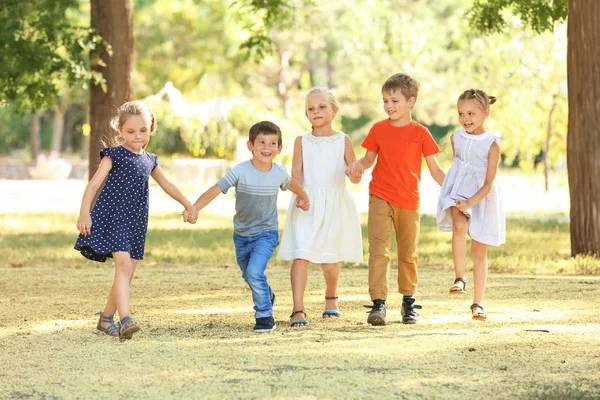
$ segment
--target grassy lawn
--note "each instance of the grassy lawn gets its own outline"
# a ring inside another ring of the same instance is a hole
[[[599,346],[600,262],[592,258],[570,259],[568,223],[553,219],[508,219],[508,244],[490,250],[490,277],[485,302],[489,317],[485,323],[470,320],[470,286],[468,296],[447,296],[447,287],[452,281],[450,234],[438,231],[431,216],[423,217],[420,250],[420,282],[417,297],[423,321],[411,327],[400,323],[400,294],[394,293],[389,297],[388,327],[371,327],[366,322],[364,304],[368,304],[366,264],[343,266],[339,293],[342,316],[339,320],[322,321],[324,285],[319,266],[311,266],[307,291],[307,314],[312,326],[296,330],[287,326],[291,305],[288,264],[273,259],[267,273],[278,298],[275,314],[279,327],[272,334],[252,334],[253,316],[250,292],[241,279],[233,251],[230,219],[204,215],[199,226],[183,225],[175,214],[151,214],[146,259],[138,268],[132,290],[133,313],[144,329],[131,341],[123,342],[95,333],[95,325],[113,277],[112,263],[101,264],[88,261],[72,249],[76,237],[75,214],[34,214],[0,214],[0,399],[136,398],[317,399],[407,398],[600,399]],[[391,289],[395,288],[396,272],[393,267],[390,276]]]

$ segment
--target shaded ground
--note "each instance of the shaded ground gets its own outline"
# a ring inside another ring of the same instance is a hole
[[[445,398],[530,398],[583,399],[600,398],[600,360],[599,331],[600,279],[596,277],[548,277],[491,275],[485,304],[490,318],[485,323],[470,320],[470,295],[450,298],[446,292],[453,274],[422,267],[418,301],[423,307],[421,323],[413,326],[401,325],[399,309],[400,296],[396,293],[388,298],[390,325],[376,328],[367,325],[365,312],[367,271],[365,267],[348,267],[343,270],[340,293],[342,318],[324,322],[320,317],[323,305],[323,280],[318,267],[310,268],[307,310],[311,326],[305,329],[293,329],[286,326],[291,304],[287,267],[275,266],[267,272],[279,299],[274,314],[280,325],[272,334],[254,334],[250,295],[235,266],[140,266],[132,291],[134,317],[145,327],[132,341],[121,342],[95,333],[96,318],[112,280],[113,266],[85,263],[83,267],[38,267],[14,268],[0,263],[0,398],[13,399],[125,398],[277,398],[330,399],[387,398],[426,399]]]

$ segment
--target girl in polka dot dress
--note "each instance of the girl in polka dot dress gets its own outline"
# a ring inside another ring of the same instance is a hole
[[[167,179],[158,163],[157,156],[144,150],[149,141],[149,136],[157,128],[153,112],[141,102],[131,101],[121,106],[111,124],[123,140],[123,145],[101,149],[101,161],[97,171],[88,184],[83,195],[77,226],[80,233],[75,246],[86,258],[103,263],[109,257],[113,258],[116,270],[113,284],[105,307],[100,316],[97,329],[108,335],[128,339],[140,330],[140,325],[130,316],[129,288],[138,261],[143,259],[147,229],[149,200],[149,175],[153,178],[166,193],[185,207],[183,214],[184,221],[196,222],[198,212],[176,186]],[[91,206],[95,195],[106,178],[106,182],[93,208]],[[118,309],[120,320],[120,327],[115,326],[113,317]]]

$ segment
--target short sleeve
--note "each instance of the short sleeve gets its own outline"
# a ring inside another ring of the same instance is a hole
[[[362,143],[362,147],[369,151],[375,152],[379,152],[379,146],[376,139],[377,133],[377,124],[375,124],[369,131],[368,135],[367,136]]]
[[[228,171],[224,177],[220,180],[217,183],[223,194],[226,194],[229,188],[236,186],[239,180],[239,166],[236,166],[229,171]]]
[[[159,164],[158,160],[158,156],[155,156],[157,155],[151,153],[151,157],[153,164],[151,171],[154,171],[155,169]]]
[[[281,190],[286,191],[289,187],[291,184],[291,178],[287,171],[285,167],[281,165],[276,165],[280,168],[282,176],[282,182],[280,186]]]
[[[115,147],[110,147],[109,148],[105,148],[101,149],[100,154],[100,159],[104,158],[106,156],[111,157],[109,158],[114,159],[117,152]]]
[[[427,128],[424,128],[423,139],[423,143],[422,147],[423,157],[427,157],[431,155],[437,154],[440,150],[440,149],[435,140]]]

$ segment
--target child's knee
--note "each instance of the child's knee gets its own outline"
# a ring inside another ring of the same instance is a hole
[[[263,270],[255,269],[248,268],[245,273],[244,278],[245,281],[251,286],[258,285],[264,282],[266,282],[266,276]]]
[[[465,234],[468,230],[469,224],[467,219],[458,218],[453,221],[453,232],[456,233],[461,234]]]

